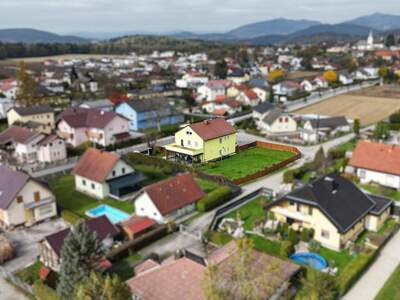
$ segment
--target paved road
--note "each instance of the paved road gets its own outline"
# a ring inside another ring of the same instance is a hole
[[[355,285],[343,298],[345,300],[373,300],[400,262],[400,256],[398,255],[400,251],[400,232],[398,232],[381,251],[380,255],[368,270]]]
[[[22,294],[12,286],[5,281],[4,279],[0,277],[0,299],[3,300],[30,300]]]

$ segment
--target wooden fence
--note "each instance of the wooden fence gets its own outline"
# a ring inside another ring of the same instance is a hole
[[[246,183],[267,175],[280,169],[301,158],[301,153],[299,149],[295,147],[291,146],[270,143],[266,142],[257,141],[255,142],[238,147],[238,152],[252,148],[257,147],[262,148],[283,151],[287,151],[295,154],[293,156],[286,160],[280,162],[264,169],[255,173],[246,176],[232,181],[238,185]]]

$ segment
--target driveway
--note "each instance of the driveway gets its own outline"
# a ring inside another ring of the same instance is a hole
[[[373,300],[400,262],[400,257],[398,254],[400,251],[400,232],[397,232],[382,250],[379,256],[367,271],[357,282],[353,287],[343,298],[345,300]]]
[[[34,262],[39,254],[38,247],[38,242],[48,235],[61,230],[67,227],[67,224],[60,218],[39,224],[30,228],[19,228],[12,231],[6,231],[5,235],[11,241],[13,245],[16,250],[16,257],[2,265],[6,270],[10,272],[14,272],[21,269]]]
[[[5,281],[1,276],[0,279],[0,299],[5,300],[29,300],[29,299],[18,291],[12,286]]]

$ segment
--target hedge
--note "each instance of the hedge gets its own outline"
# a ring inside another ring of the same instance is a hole
[[[63,211],[62,209],[61,215],[62,219],[68,223],[72,224],[72,225],[76,224],[83,219],[80,216],[69,210],[64,209]]]
[[[352,286],[363,274],[364,272],[374,260],[377,254],[377,251],[373,251],[368,253],[364,252],[365,253],[360,253],[358,257],[354,260],[349,263],[342,271],[337,280],[338,288],[340,295],[344,295]]]
[[[43,283],[39,280],[35,282],[34,286],[34,290],[35,296],[37,300],[60,300],[55,290],[49,287]]]
[[[199,201],[197,203],[197,210],[201,212],[204,212],[209,211],[225,203],[231,199],[232,192],[230,188],[227,186],[221,186],[216,189],[208,194]]]

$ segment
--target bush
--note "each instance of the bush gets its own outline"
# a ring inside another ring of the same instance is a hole
[[[294,170],[288,170],[286,171],[285,171],[283,175],[283,179],[284,183],[294,183],[295,178],[294,175]]]
[[[39,280],[35,282],[34,287],[34,293],[37,300],[60,300],[60,299],[57,294],[56,291],[51,288],[43,283]]]
[[[314,240],[311,240],[309,243],[309,248],[310,252],[312,252],[319,253],[320,251],[321,246],[320,243]]]
[[[61,215],[62,219],[68,223],[72,224],[72,225],[76,224],[83,219],[80,216],[69,210],[64,210],[66,209],[62,210]]]
[[[360,253],[358,257],[354,260],[349,263],[342,271],[338,279],[338,286],[340,295],[344,295],[352,286],[362,275],[365,270],[366,270],[376,257],[376,251],[365,253]]]
[[[293,243],[288,240],[287,241],[283,241],[281,244],[280,251],[280,256],[284,258],[289,257],[293,254],[295,250],[294,247]]]
[[[294,246],[295,243],[296,245],[298,241],[299,240],[298,235],[296,231],[290,228],[288,232],[288,236],[287,240],[291,242]]]
[[[346,150],[344,149],[338,148],[334,148],[330,150],[329,149],[328,156],[329,158],[334,160],[339,159],[345,158],[346,152]]]
[[[303,228],[301,232],[300,238],[302,240],[300,241],[307,242],[310,240],[310,230],[306,228]]]
[[[199,201],[197,203],[197,210],[201,212],[205,212],[213,209],[225,203],[231,199],[232,192],[230,188],[227,186],[221,186],[208,194]]]

